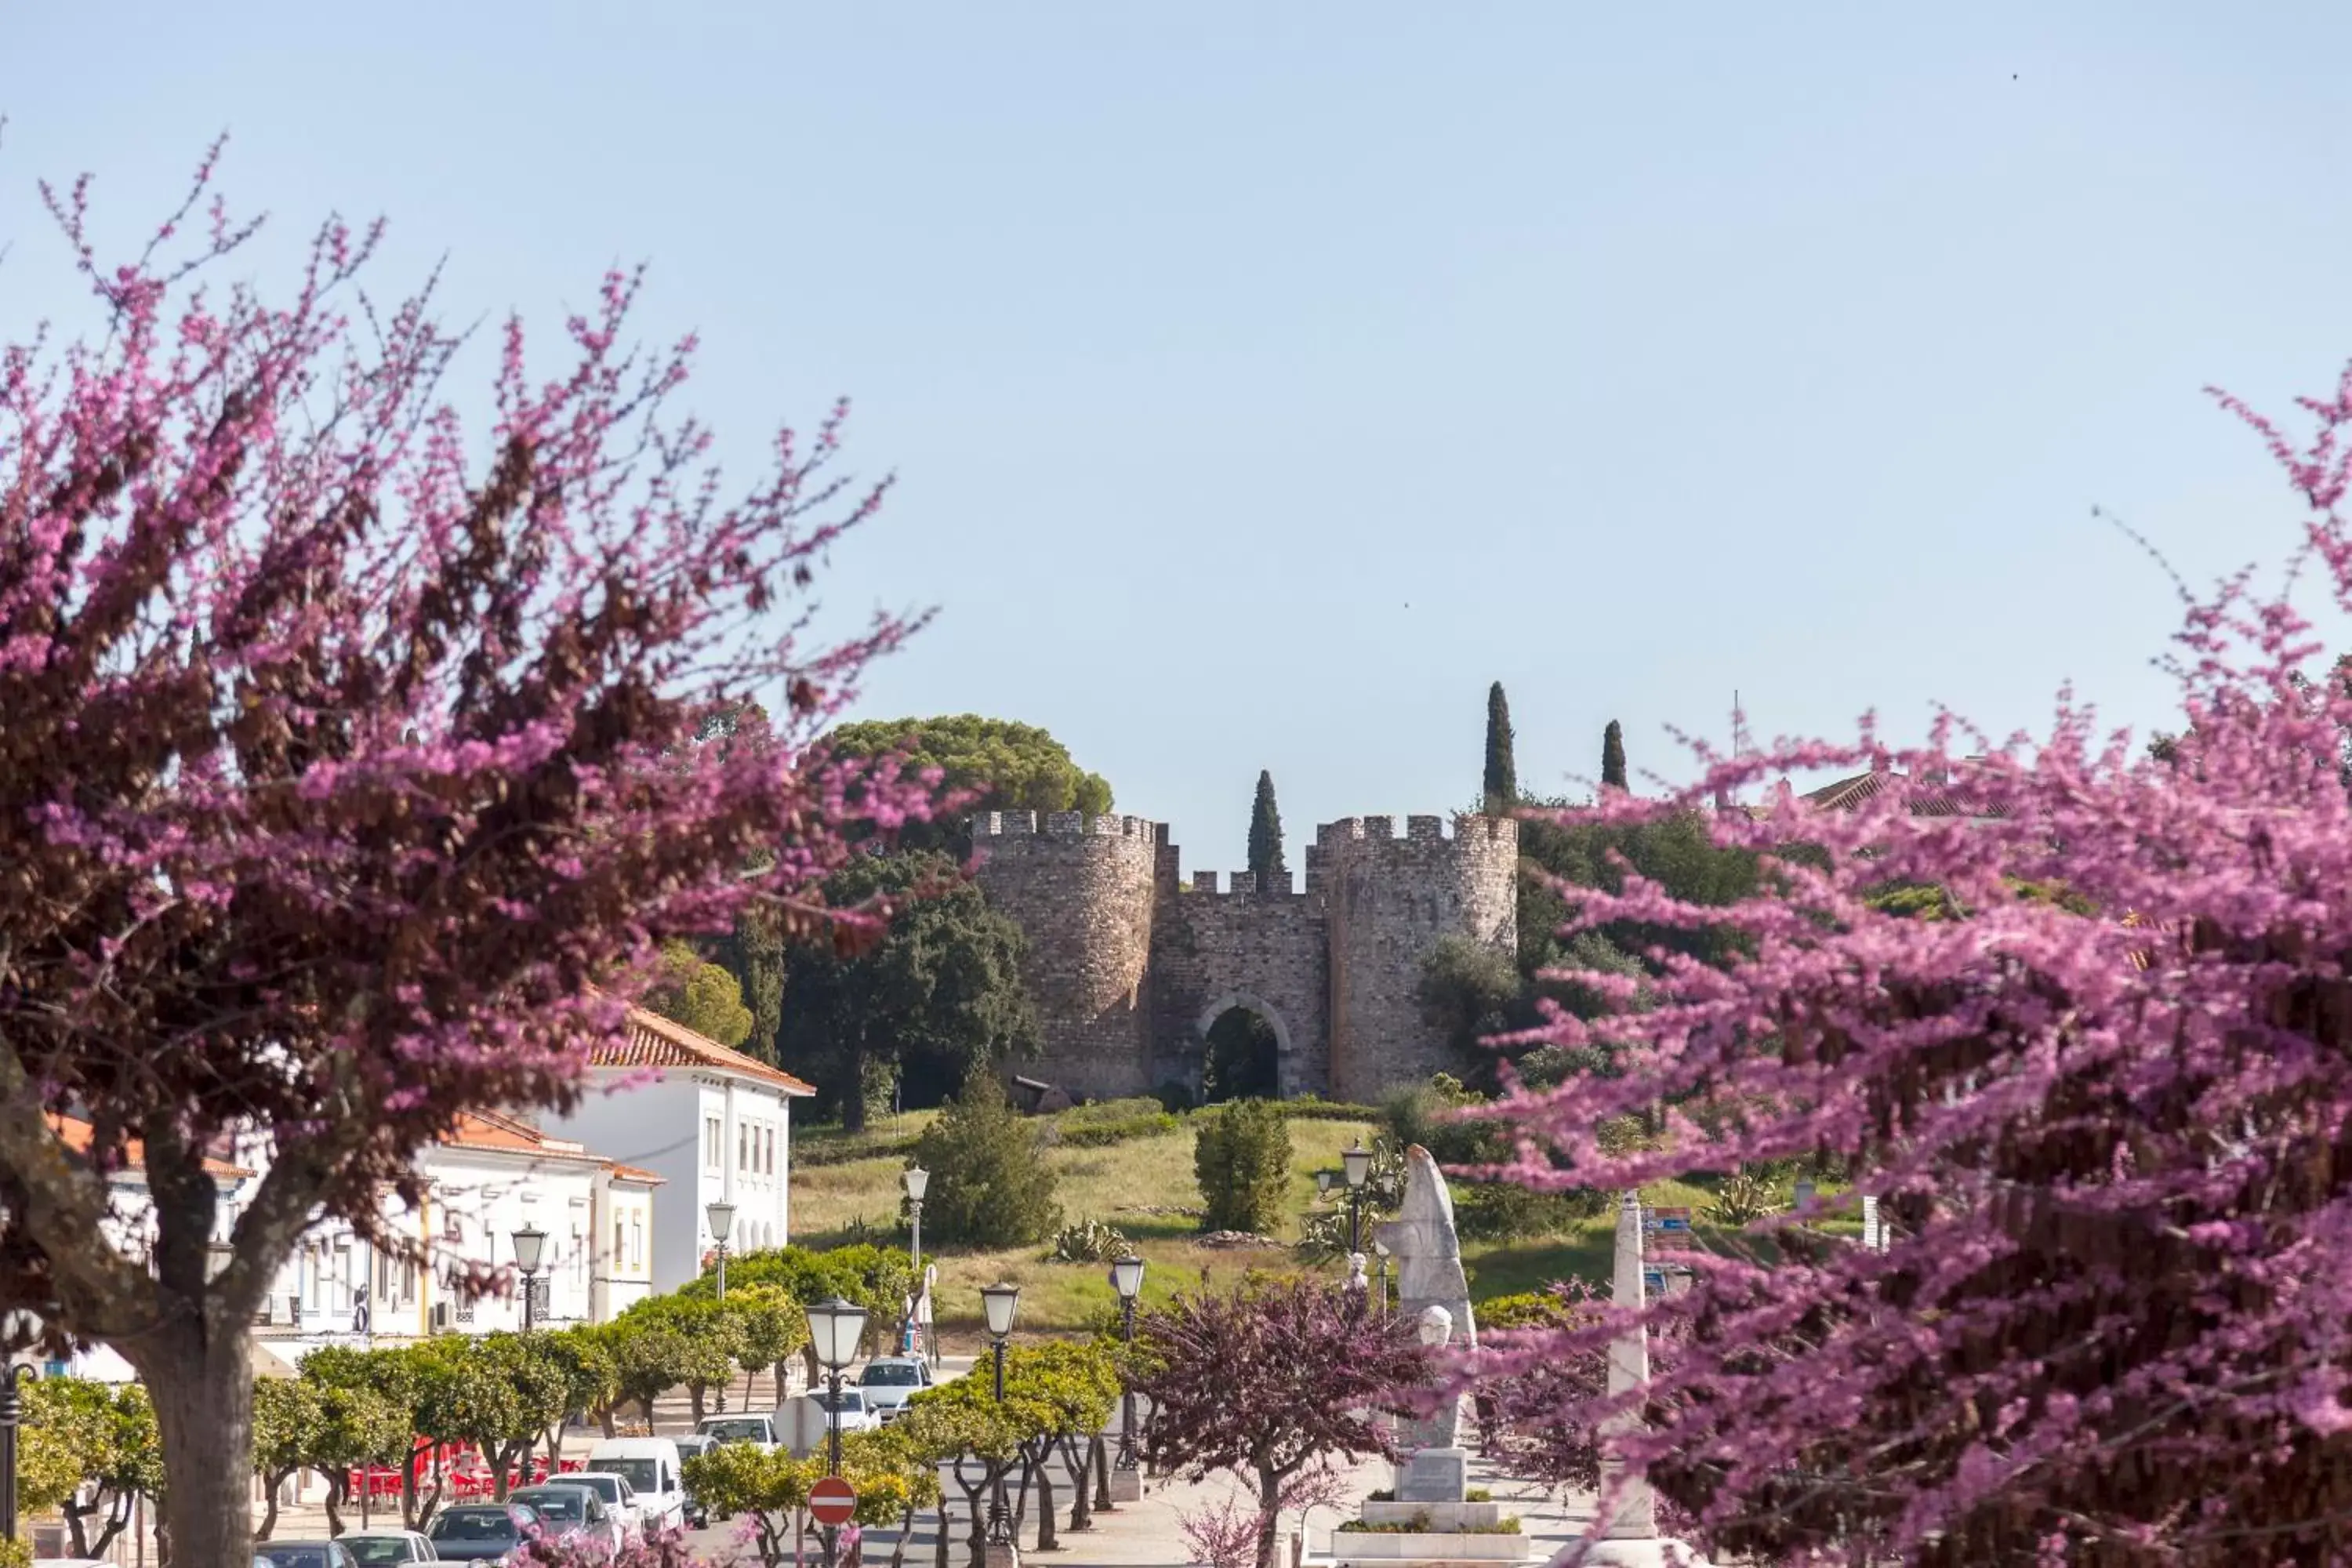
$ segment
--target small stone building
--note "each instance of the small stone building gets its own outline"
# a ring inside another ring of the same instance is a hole
[[[1402,838],[1387,816],[1322,824],[1306,855],[1304,888],[1256,886],[1251,874],[1197,873],[1186,883],[1167,826],[1138,817],[1054,813],[1001,812],[972,818],[978,879],[992,906],[1015,919],[1030,940],[1027,977],[1043,1017],[1045,1056],[1025,1072],[1090,1098],[1146,1094],[1171,1081],[1198,1089],[1210,1027],[1235,1007],[1257,1015],[1275,1036],[1280,1091],[1361,1101],[1451,1066],[1444,1039],[1423,1019],[1415,998],[1423,957],[1444,937],[1459,934],[1508,952],[1516,948],[1517,821],[1476,815],[1409,817]]]

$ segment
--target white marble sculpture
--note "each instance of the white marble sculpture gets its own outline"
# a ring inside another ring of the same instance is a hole
[[[1395,1256],[1399,1310],[1408,1321],[1417,1321],[1428,1307],[1444,1308],[1452,1324],[1451,1343],[1464,1350],[1475,1349],[1477,1342],[1448,1186],[1429,1152],[1416,1144],[1406,1151],[1403,1196],[1398,1217],[1376,1226],[1375,1238]],[[1450,1449],[1457,1446],[1460,1425],[1460,1401],[1455,1400],[1405,1433],[1410,1447]]]

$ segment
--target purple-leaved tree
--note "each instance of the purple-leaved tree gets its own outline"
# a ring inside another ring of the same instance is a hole
[[[692,347],[638,353],[623,338],[635,279],[612,275],[544,380],[527,373],[520,325],[505,329],[488,427],[468,431],[438,391],[458,349],[423,295],[379,314],[357,288],[375,236],[327,226],[289,296],[199,285],[243,235],[209,195],[209,156],[185,207],[129,263],[103,262],[86,234],[86,181],[49,202],[106,318],[97,341],[0,349],[0,1307],[37,1312],[48,1333],[116,1346],[154,1394],[174,1560],[195,1568],[248,1564],[249,1323],[278,1265],[322,1212],[380,1241],[383,1189],[418,1197],[414,1153],[469,1107],[564,1105],[575,1093],[583,1049],[653,976],[662,939],[725,930],[751,904],[804,931],[834,919],[813,891],[858,832],[887,831],[923,801],[889,764],[833,767],[814,745],[863,666],[909,630],[890,617],[836,645],[810,646],[801,599],[821,552],[872,511],[881,492],[831,478],[840,412],[806,445],[781,435],[767,476],[738,490],[720,484],[702,426],[671,410]],[[203,1161],[237,1135],[268,1139],[268,1171],[231,1217]],[[142,1163],[148,1216],[118,1215],[109,1175]],[[78,1152],[51,1126],[65,1111],[94,1130]]]
[[[1325,1498],[1319,1482],[1302,1490],[1300,1480],[1337,1458],[1393,1454],[1393,1440],[1380,1415],[1409,1406],[1417,1391],[1425,1394],[1437,1373],[1431,1355],[1402,1319],[1382,1319],[1366,1310],[1361,1296],[1305,1279],[1248,1282],[1232,1295],[1189,1294],[1139,1317],[1135,1388],[1152,1412],[1144,1431],[1146,1453],[1154,1463],[1199,1479],[1216,1469],[1231,1470],[1256,1493],[1255,1563],[1270,1568],[1283,1510]],[[1197,1523],[1221,1541],[1234,1526],[1231,1510]]]
[[[1766,892],[1732,909],[1685,907],[1634,879],[1616,896],[1574,888],[1579,922],[1731,928],[1738,955],[1720,969],[1659,953],[1643,1009],[1549,1028],[1563,1046],[1612,1043],[1622,1073],[1580,1078],[1504,1108],[1531,1142],[1517,1173],[1530,1184],[1630,1186],[1675,1173],[1834,1155],[1885,1207],[1889,1245],[1870,1250],[1793,1215],[1760,1223],[1773,1247],[1705,1261],[1694,1289],[1650,1309],[1685,1335],[1646,1394],[1647,1433],[1628,1446],[1716,1549],[1789,1562],[2188,1565],[2352,1561],[2352,816],[2338,764],[2352,703],[2304,616],[2238,578],[2189,606],[2177,659],[2187,731],[2162,760],[2107,734],[2068,696],[2045,739],[1991,744],[1947,719],[1921,750],[1790,743],[1727,759],[1701,753],[1704,776],[1678,799],[1645,802],[1606,792],[1589,816],[1613,821],[1707,807],[1718,792],[1763,786],[1765,805],[1708,815],[1717,839],[1769,856]],[[2225,396],[2261,434],[2311,510],[2302,578],[2352,609],[2352,532],[2344,521],[2351,372],[2331,395],[2303,404],[2316,430],[2302,444]],[[1826,766],[1889,770],[1886,784],[1849,814],[1811,810],[1774,779]],[[1609,1153],[1596,1130],[1664,1101],[1670,1121],[1656,1147]],[[1550,1331],[1561,1362],[1612,1331],[1606,1321]],[[1596,974],[1582,983],[1631,1002],[1631,985]],[[1587,1422],[1609,1412],[1565,1386]]]

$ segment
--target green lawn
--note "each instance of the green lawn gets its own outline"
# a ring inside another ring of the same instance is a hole
[[[1093,1218],[1115,1226],[1133,1240],[1148,1265],[1145,1295],[1149,1301],[1202,1281],[1234,1281],[1251,1269],[1290,1273],[1309,1266],[1289,1248],[1211,1249],[1196,1245],[1197,1220],[1188,1215],[1138,1213],[1147,1207],[1197,1210],[1202,1202],[1192,1174],[1193,1133],[1187,1130],[1094,1148],[1049,1148],[1042,1155],[1059,1173],[1059,1201],[1069,1222]],[[1115,1307],[1104,1265],[1048,1263],[1044,1244],[1002,1250],[927,1249],[940,1269],[940,1321],[950,1331],[978,1328],[980,1288],[1003,1278],[1022,1285],[1021,1327],[1045,1333],[1082,1331]],[[1474,1301],[1529,1290],[1578,1274],[1605,1288],[1610,1277],[1614,1216],[1606,1215],[1549,1237],[1464,1244]],[[887,1156],[794,1169],[792,1179],[796,1239],[818,1247],[843,1240],[856,1219],[881,1230],[896,1221],[903,1158]],[[1313,1172],[1337,1168],[1339,1152],[1359,1137],[1370,1142],[1375,1129],[1368,1122],[1303,1120],[1291,1122],[1293,1204],[1280,1239],[1296,1241],[1299,1221],[1317,1201]],[[1665,1182],[1644,1194],[1656,1204],[1700,1206],[1709,1196],[1704,1188]],[[887,1128],[877,1127],[869,1136],[888,1137]]]

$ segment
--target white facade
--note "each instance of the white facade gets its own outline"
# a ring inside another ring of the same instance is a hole
[[[715,1248],[706,1215],[709,1204],[722,1199],[736,1205],[729,1250],[737,1254],[785,1246],[790,1237],[790,1105],[814,1092],[800,1080],[656,1016],[632,1010],[629,1038],[592,1057],[587,1089],[575,1110],[547,1128],[661,1177],[652,1194],[655,1238],[651,1287],[666,1292],[698,1277]]]
[[[388,1244],[378,1247],[356,1237],[347,1222],[321,1221],[280,1270],[256,1327],[291,1354],[321,1344],[411,1339],[439,1332],[483,1333],[523,1327],[523,1301],[513,1237],[531,1227],[546,1237],[533,1282],[535,1326],[604,1321],[650,1292],[656,1175],[615,1163],[518,1118],[486,1113],[463,1116],[449,1134],[417,1156],[426,1196],[415,1210],[387,1193],[380,1227]]]

